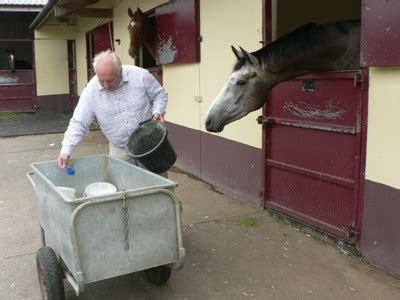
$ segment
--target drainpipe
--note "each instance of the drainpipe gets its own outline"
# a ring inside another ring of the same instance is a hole
[[[49,0],[47,4],[45,5],[37,16],[28,27],[32,30],[39,29],[40,26],[45,22],[52,12],[54,8],[59,1],[60,0]]]

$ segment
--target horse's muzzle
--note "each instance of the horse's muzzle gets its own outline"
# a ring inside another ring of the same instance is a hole
[[[205,126],[207,131],[212,132],[221,132],[223,130],[224,126],[221,127],[221,126],[217,128],[215,128],[215,124],[213,124],[212,119],[208,117],[205,122]]]
[[[131,58],[136,59],[138,55],[138,51],[134,48],[129,48],[128,52],[131,57]]]

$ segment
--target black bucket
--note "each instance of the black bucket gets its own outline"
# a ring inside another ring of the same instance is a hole
[[[169,135],[164,124],[155,120],[151,120],[141,124],[131,135],[128,141],[127,148],[131,155],[146,167],[149,171],[159,174],[164,172],[171,168],[177,159],[176,153],[169,142],[167,135]]]

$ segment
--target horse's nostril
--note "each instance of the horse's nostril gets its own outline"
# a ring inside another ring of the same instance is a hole
[[[207,130],[211,128],[212,123],[210,119],[206,119],[205,126]]]

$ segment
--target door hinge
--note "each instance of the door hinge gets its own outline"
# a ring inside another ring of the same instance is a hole
[[[354,73],[354,87],[356,88],[360,86],[360,84],[362,88],[365,81],[364,76],[362,71],[361,71]]]
[[[349,238],[354,237],[360,235],[360,232],[359,232],[357,227],[355,223],[354,221],[352,224],[351,224],[346,228],[343,229],[347,230],[348,234],[347,234]]]

